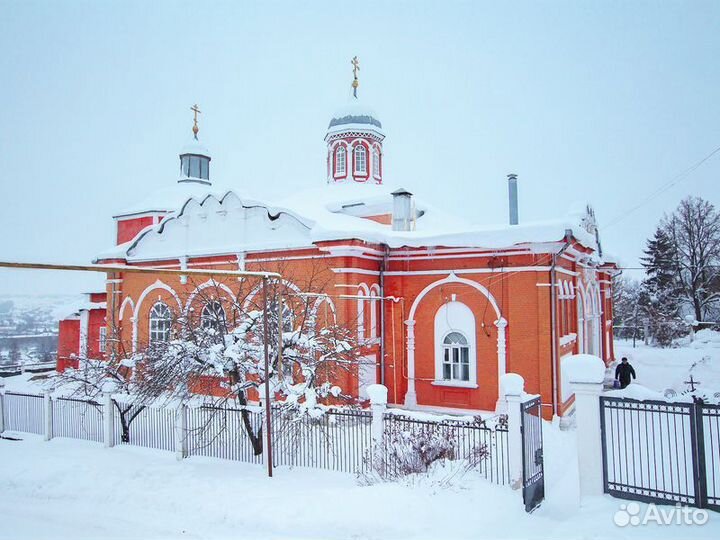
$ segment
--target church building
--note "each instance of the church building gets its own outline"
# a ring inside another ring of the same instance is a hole
[[[357,98],[358,80],[356,63],[351,102],[331,117],[323,140],[327,150],[326,166],[317,170],[317,187],[275,201],[248,199],[241,188],[222,188],[211,175],[211,153],[199,143],[196,105],[192,142],[179,152],[179,175],[143,199],[113,216],[116,226],[114,246],[97,257],[96,263],[174,269],[250,270],[274,271],[281,263],[291,277],[322,269],[321,290],[307,291],[328,295],[314,307],[329,310],[338,323],[350,325],[367,352],[365,362],[342,384],[344,392],[364,399],[367,385],[378,382],[387,385],[389,404],[410,409],[468,413],[497,410],[500,395],[499,376],[511,372],[524,376],[527,392],[541,394],[546,418],[571,414],[574,399],[563,375],[563,360],[575,353],[595,354],[608,364],[614,359],[612,325],[612,278],[617,266],[602,253],[594,214],[590,206],[546,221],[523,224],[517,217],[517,176],[508,174],[508,224],[477,226],[414,195],[413,185],[391,186],[393,178],[385,178],[383,122]],[[93,294],[89,303],[60,325],[59,370],[76,365],[80,357],[103,357],[110,321],[116,321],[124,348],[135,351],[156,340],[168,340],[173,311],[223,309],[217,306],[191,306],[198,291],[212,284],[191,282],[176,274],[156,275],[120,272],[107,281],[107,291]],[[302,293],[302,284],[288,284]]]

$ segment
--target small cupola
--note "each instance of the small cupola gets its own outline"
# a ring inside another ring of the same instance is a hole
[[[211,159],[208,149],[203,146],[199,143],[198,136],[199,129],[198,124],[198,114],[201,112],[196,104],[190,109],[194,112],[193,138],[191,142],[183,147],[179,156],[180,158],[181,173],[178,182],[183,183],[190,182],[210,185],[209,170],[209,166]]]
[[[349,183],[361,183],[382,184],[383,172],[383,141],[385,137],[381,124],[376,115],[359,100],[358,96],[359,78],[358,80],[359,62],[355,56],[351,62],[353,69],[352,94],[346,106],[336,112],[330,121],[325,139],[327,146],[327,182],[332,184]]]

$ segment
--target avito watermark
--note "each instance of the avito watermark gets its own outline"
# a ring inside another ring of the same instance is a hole
[[[645,525],[653,523],[657,525],[694,525],[701,526],[708,522],[709,518],[709,514],[707,510],[694,508],[678,503],[673,507],[653,504],[655,503],[650,503],[642,514],[640,505],[634,501],[626,505],[622,504],[614,516],[614,523],[620,527]]]

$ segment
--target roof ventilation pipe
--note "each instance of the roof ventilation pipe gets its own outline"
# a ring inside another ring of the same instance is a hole
[[[392,192],[393,200],[392,225],[392,231],[411,231],[415,229],[415,212],[413,194],[402,188]]]
[[[509,225],[518,225],[518,207],[517,174],[507,174],[508,181]]]

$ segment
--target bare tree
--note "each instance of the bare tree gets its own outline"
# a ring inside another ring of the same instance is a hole
[[[720,302],[720,214],[710,202],[696,197],[688,197],[682,201],[674,213],[664,218],[661,225],[672,240],[676,254],[675,267],[682,294],[681,302],[689,306],[696,322],[703,322],[712,314],[717,313]]]
[[[269,281],[265,290],[254,280],[248,279],[187,283],[183,311],[172,313],[171,330],[164,337],[131,354],[123,350],[121,339],[114,340],[118,345],[106,361],[84,360],[80,369],[66,371],[61,377],[61,383],[73,385],[88,397],[95,397],[112,381],[116,388],[126,396],[126,405],[119,412],[125,438],[129,439],[130,424],[143,408],[154,401],[172,401],[176,404],[199,400],[218,409],[229,407],[240,409],[245,430],[256,454],[262,453],[262,429],[251,417],[248,404],[262,399],[266,383],[281,406],[300,412],[314,414],[323,409],[323,402],[351,401],[350,389],[343,389],[343,380],[353,380],[345,375],[356,373],[363,346],[355,338],[354,325],[336,323],[330,298],[321,292],[329,288],[330,272],[319,263],[314,263],[295,276],[289,264],[278,267],[285,279]],[[264,360],[266,337],[270,360],[266,373]]]

